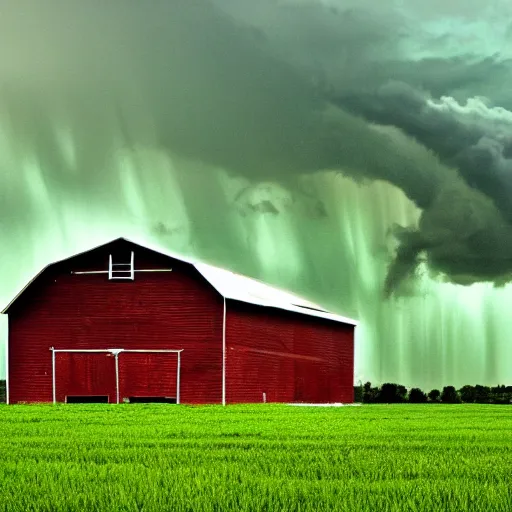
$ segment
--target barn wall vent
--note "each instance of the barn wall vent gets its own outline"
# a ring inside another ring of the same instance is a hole
[[[84,396],[65,396],[66,403],[71,404],[97,403],[109,403],[109,395],[86,395]]]

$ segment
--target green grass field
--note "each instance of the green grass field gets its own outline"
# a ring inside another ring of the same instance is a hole
[[[7,511],[186,511],[373,511],[512,511],[512,407],[476,405],[376,405],[335,408],[294,407],[277,405],[188,407],[183,405],[118,405],[0,406],[0,511]]]

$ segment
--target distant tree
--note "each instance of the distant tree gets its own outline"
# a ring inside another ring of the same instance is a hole
[[[427,401],[427,396],[421,389],[417,388],[412,388],[409,393],[408,400],[411,403],[426,403]]]
[[[354,402],[359,403],[363,402],[364,400],[364,387],[361,385],[357,386],[354,386]]]
[[[512,404],[512,386],[508,386],[500,385],[492,387],[478,385],[474,386],[466,385],[457,390],[452,386],[444,386],[442,392],[435,388],[426,395],[420,388],[412,388],[408,393],[406,388],[401,385],[393,383],[385,383],[380,388],[372,386],[371,382],[367,382],[363,385],[354,387],[354,392],[355,400],[365,403],[401,403],[405,402],[414,403],[460,403],[461,401],[465,403],[479,403]]]
[[[404,386],[392,383],[384,383],[380,389],[378,397],[378,401],[381,403],[402,403],[406,401],[407,390]]]
[[[428,398],[430,402],[439,402],[439,400],[441,393],[438,389],[432,389],[428,394]]]
[[[473,386],[469,385],[465,385],[459,390],[459,394],[461,398],[461,400],[465,403],[474,403],[475,401],[475,389]]]
[[[501,397],[500,401],[495,403],[506,404],[512,404],[512,392],[507,392],[509,393],[504,393]]]
[[[499,385],[491,388],[491,394],[490,399],[491,403],[498,404],[508,404],[512,403],[512,386]]]
[[[475,402],[484,404],[485,403],[491,403],[491,390],[489,386],[476,385],[475,388]]]
[[[443,403],[459,403],[462,401],[461,400],[454,386],[445,386],[442,391],[440,398]]]
[[[407,389],[406,387],[402,385],[398,385],[397,392],[401,403],[406,402],[407,402]]]
[[[376,387],[372,387],[371,383],[370,382],[366,382],[363,387],[363,402],[366,403],[374,403],[378,400],[377,399],[379,393],[379,389]]]

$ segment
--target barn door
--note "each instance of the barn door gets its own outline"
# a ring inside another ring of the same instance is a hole
[[[57,402],[100,402],[115,403],[116,397],[115,362],[111,354],[103,352],[56,352],[55,375],[56,398]]]
[[[73,403],[96,402],[110,403],[129,402],[161,402],[180,403],[180,355],[183,350],[161,349],[78,349],[55,349],[51,347],[52,352],[53,392],[53,401]]]
[[[121,401],[128,402],[156,402],[179,403],[178,388],[178,354],[174,352],[132,352],[128,350],[119,354],[119,385]]]

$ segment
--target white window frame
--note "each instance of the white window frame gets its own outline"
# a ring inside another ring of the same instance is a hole
[[[134,280],[134,251],[131,250],[130,263],[113,263],[112,254],[109,255],[109,263],[108,276],[109,280]],[[129,270],[115,270],[115,267],[129,267]],[[119,274],[116,276],[115,274]],[[127,275],[129,272],[129,276]]]

